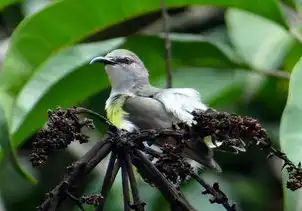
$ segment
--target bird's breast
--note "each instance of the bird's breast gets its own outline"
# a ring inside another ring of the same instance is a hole
[[[121,128],[123,121],[124,117],[126,114],[126,113],[123,109],[123,105],[125,101],[125,97],[124,97],[120,95],[112,99],[109,98],[106,103],[106,109],[107,117],[116,127]]]
[[[132,131],[137,128],[136,127],[133,123],[127,120],[128,113],[123,109],[124,104],[127,97],[128,96],[118,95],[113,98],[109,98],[106,103],[106,108],[107,117],[109,120],[111,122],[117,127],[121,129],[124,129],[130,131]]]

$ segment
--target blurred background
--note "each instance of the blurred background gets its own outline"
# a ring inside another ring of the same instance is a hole
[[[29,162],[29,155],[35,132],[45,124],[48,109],[78,105],[87,107],[104,115],[104,105],[111,88],[101,65],[87,65],[92,56],[103,55],[114,48],[125,48],[133,51],[139,55],[149,70],[152,83],[160,87],[166,87],[165,52],[162,20],[159,0],[129,0],[117,1],[91,0],[84,1],[76,0],[0,0],[0,139],[1,147],[0,184],[0,211],[33,210],[44,200],[44,194],[57,184],[65,173],[65,167],[83,155],[105,132],[106,128],[96,121],[97,130],[87,132],[91,137],[90,143],[84,144],[73,143],[67,150],[53,154],[44,169],[34,169]],[[196,88],[201,94],[204,102],[215,109],[251,116],[258,119],[268,130],[275,147],[280,148],[280,122],[287,100],[290,74],[302,54],[300,27],[301,23],[299,1],[289,0],[282,1],[270,0],[257,1],[253,0],[165,0],[169,15],[168,22],[172,47],[172,87],[187,87]],[[203,177],[210,183],[218,181],[230,200],[236,202],[242,211],[297,211],[302,209],[299,197],[300,192],[295,192],[295,200],[285,202],[281,172],[282,162],[273,158],[267,159],[264,153],[254,147],[246,152],[238,155],[216,152],[214,156],[223,169],[222,175],[204,171]],[[201,195],[202,188],[192,180],[182,186],[184,193],[197,210],[208,211],[217,211],[224,210],[222,206],[208,202],[209,196]],[[140,180],[139,186],[143,200],[147,203],[146,210],[169,210],[169,206],[157,190]],[[94,193],[100,191],[106,165],[104,160],[89,177],[83,180],[80,188],[83,193]],[[122,210],[123,205],[121,183],[121,177],[117,176],[105,210]],[[40,181],[37,185],[32,184],[21,175],[12,159],[4,155],[11,147],[17,151],[19,164]],[[72,203],[67,203],[61,210],[80,210]],[[93,207],[86,206],[84,210],[93,210]]]

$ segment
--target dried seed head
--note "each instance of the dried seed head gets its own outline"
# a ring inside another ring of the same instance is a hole
[[[76,108],[73,108],[65,110],[58,107],[55,111],[49,110],[48,113],[48,122],[46,128],[41,129],[37,134],[35,142],[32,143],[33,147],[30,160],[31,160],[33,166],[38,167],[42,166],[47,160],[49,155],[52,151],[60,149],[64,149],[73,141],[77,140],[81,143],[87,143],[89,137],[81,132],[82,127],[94,128],[92,120],[88,119],[84,119],[84,121],[80,121],[76,114]]]

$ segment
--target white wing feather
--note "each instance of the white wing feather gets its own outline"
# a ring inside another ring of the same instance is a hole
[[[190,88],[169,88],[171,89],[166,89],[158,93],[155,97],[157,99],[162,102],[165,107],[167,111],[171,113],[175,119],[175,121],[180,121],[185,123],[189,125],[189,126],[193,124],[194,123],[193,118],[192,111],[196,110],[197,109],[202,110],[206,110],[207,106],[201,102],[200,96],[198,92],[194,89]]]
[[[207,110],[207,106],[203,103],[202,103],[199,92],[197,90],[190,88],[169,88],[171,89],[166,89],[160,92],[155,96],[158,100],[162,102],[168,112],[172,114],[174,118],[174,121],[179,122],[183,122],[191,126],[196,123],[193,119],[195,119],[191,113],[195,110],[200,110],[204,111]],[[204,138],[204,140],[208,147],[213,148],[219,147],[223,142],[217,142],[214,144],[210,136]]]

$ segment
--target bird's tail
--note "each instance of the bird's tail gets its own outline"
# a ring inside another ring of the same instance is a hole
[[[206,168],[217,170],[215,171],[220,172],[222,171],[221,168],[218,163],[214,160],[213,156],[213,152],[212,149],[207,146],[204,141],[200,140],[198,140],[190,141],[192,140],[188,141],[187,146],[184,151],[184,156],[195,161],[203,167],[208,167]],[[195,166],[196,168],[196,164],[192,164]]]
[[[218,172],[222,172],[221,168],[218,163],[214,160],[213,156],[213,152],[211,148],[209,147],[208,146],[204,140],[198,137],[193,140],[188,140],[185,148],[183,152],[183,157],[187,159],[193,168],[194,169],[201,169],[205,167],[211,169],[215,170]],[[156,141],[155,145],[160,146],[161,146],[165,143],[175,144],[175,139],[171,137],[169,137],[162,140],[160,140]]]

